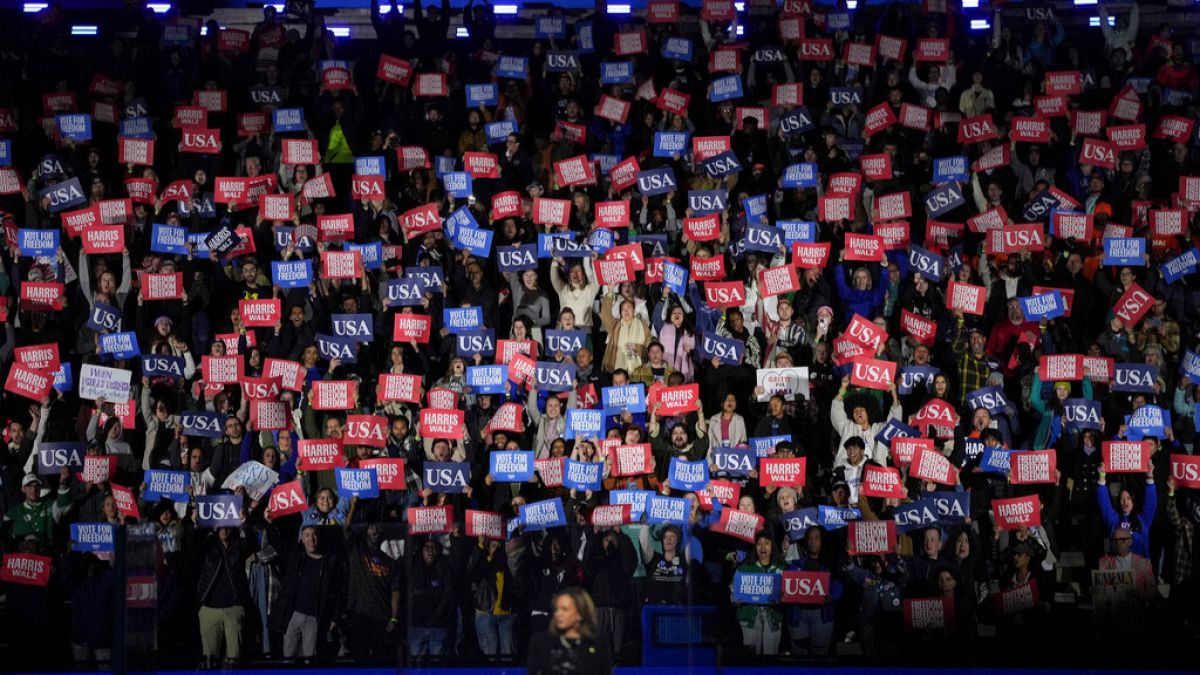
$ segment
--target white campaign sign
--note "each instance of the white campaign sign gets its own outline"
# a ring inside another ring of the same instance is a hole
[[[88,364],[83,364],[81,370],[78,391],[80,399],[94,400],[98,398],[103,398],[107,401],[130,401],[131,381],[131,371]]]
[[[810,389],[808,367],[793,367],[791,368],[766,368],[757,370],[757,385],[764,388],[765,392],[757,398],[759,402],[766,402],[775,394],[783,394],[788,401],[794,400],[796,393],[808,397]]]

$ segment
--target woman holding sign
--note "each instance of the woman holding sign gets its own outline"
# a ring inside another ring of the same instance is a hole
[[[782,631],[783,613],[780,607],[774,604],[754,605],[741,603],[735,600],[736,616],[741,627],[744,646],[752,648],[756,655],[777,655]],[[784,568],[778,563],[775,542],[765,530],[756,535],[754,549],[754,560],[748,560],[739,566],[736,571],[740,573],[769,574],[780,574]]]

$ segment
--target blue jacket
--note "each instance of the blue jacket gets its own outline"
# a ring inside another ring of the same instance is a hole
[[[1101,512],[1110,535],[1116,531],[1118,527],[1130,530],[1132,537],[1132,552],[1149,559],[1150,555],[1149,538],[1149,530],[1155,515],[1157,504],[1156,486],[1150,482],[1146,487],[1144,504],[1141,509],[1131,514],[1118,514],[1106,489],[1098,489],[1096,492]]]
[[[881,311],[887,288],[882,273],[885,268],[877,265],[877,269],[871,289],[861,290],[854,288],[847,284],[842,263],[839,263],[835,270],[835,278],[842,302],[846,309],[846,314],[843,318],[846,322],[856,313],[868,319],[872,319]]]

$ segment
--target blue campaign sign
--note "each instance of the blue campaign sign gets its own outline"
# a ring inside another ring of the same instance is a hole
[[[1146,253],[1146,239],[1139,237],[1105,237],[1103,242],[1104,246],[1104,257],[1102,262],[1103,266],[1146,266],[1146,261],[1143,257]]]
[[[583,462],[567,459],[565,464],[563,476],[563,487],[580,491],[600,491],[602,484],[602,477],[604,464],[600,462]]]
[[[361,498],[374,498],[379,496],[379,489],[377,473],[375,468],[335,468],[335,477],[339,496],[346,499],[354,497]]]
[[[688,194],[688,206],[696,216],[707,215],[725,210],[728,206],[728,194],[723,190],[690,190]]]
[[[1200,384],[1200,353],[1185,348],[1180,364],[1180,374],[1184,376],[1193,384]]]
[[[601,391],[602,404],[606,415],[616,415],[626,411],[633,413],[643,413],[647,412],[645,384],[640,383],[626,385],[605,387]]]
[[[303,108],[276,108],[272,113],[272,125],[273,129],[276,133],[287,132],[298,132],[305,131],[306,126]]]
[[[985,450],[984,442],[978,438],[966,438],[963,442],[963,450],[966,461],[969,462],[980,460]]]
[[[416,280],[422,285],[422,292],[443,293],[445,284],[444,277],[444,272],[441,266],[410,266],[405,268],[405,278],[411,278]]]
[[[989,473],[1007,475],[1010,470],[1010,460],[1011,452],[1001,447],[985,446],[979,466],[982,472]]]
[[[742,167],[735,153],[731,149],[708,158],[700,163],[700,167],[709,178],[720,178],[727,175],[740,172]]]
[[[70,523],[70,539],[72,551],[100,553],[101,552],[113,552],[116,525],[102,522],[91,522],[87,523]]]
[[[1062,206],[1057,198],[1048,190],[1044,190],[1036,195],[1026,207],[1022,213],[1023,221],[1027,222],[1044,221],[1049,219],[1053,210]]]
[[[1032,296],[1019,298],[1022,310],[1026,319],[1033,321],[1056,318],[1065,314],[1065,301],[1060,291],[1054,290]]]
[[[697,350],[698,354],[706,360],[717,359],[723,364],[734,365],[741,364],[745,351],[745,342],[734,338],[726,338],[716,334],[707,332],[702,334]]]
[[[48,209],[50,213],[57,213],[80,206],[87,202],[87,198],[83,192],[79,177],[74,177],[67,180],[47,186],[38,191],[38,200],[49,199]]]
[[[547,241],[550,248],[550,257],[577,258],[586,258],[591,256],[593,252],[586,244],[575,241],[573,233],[569,236],[557,236],[561,233],[557,233],[547,238]],[[540,236],[539,233],[539,246],[542,246]]]
[[[501,144],[504,143],[509,135],[517,133],[517,123],[509,119],[485,124],[484,130],[489,145]]]
[[[322,360],[329,361],[336,359],[348,364],[357,363],[357,342],[351,338],[316,333],[315,340],[318,352]]]
[[[653,196],[678,190],[678,185],[671,167],[662,167],[654,169],[640,171],[637,175],[637,182],[640,193],[645,196]]]
[[[580,72],[580,60],[577,52],[569,50],[546,50],[545,68],[547,72],[559,73],[568,72]]]
[[[562,15],[553,15],[537,17],[535,21],[535,37],[539,39],[556,38],[564,38],[566,35],[566,17]]]
[[[87,327],[97,332],[112,332],[120,330],[122,315],[120,311],[109,305],[101,302],[95,302],[94,304],[87,323]]]
[[[534,453],[530,451],[496,451],[489,454],[489,472],[495,481],[503,482],[518,483],[532,480],[534,469]]]
[[[140,355],[140,350],[135,332],[118,332],[99,335],[99,353],[118,359],[132,359]]]
[[[615,165],[620,162],[622,158],[618,155],[607,153],[593,153],[590,157],[591,160],[597,163],[600,174],[608,174]]]
[[[369,243],[363,243],[347,242],[343,249],[347,251],[358,251],[362,262],[363,268],[367,270],[378,270],[382,268],[383,248],[382,240]]]
[[[21,255],[27,257],[45,256],[50,257],[56,256],[60,243],[60,230],[19,228],[18,233],[18,246]]]
[[[585,240],[585,245],[596,253],[602,255],[615,245],[616,241],[616,234],[611,230],[599,228],[591,231],[587,236]]]
[[[335,336],[349,338],[356,342],[366,342],[374,340],[374,316],[370,314],[334,314],[330,317],[333,332]]]
[[[146,502],[156,502],[163,498],[178,502],[186,502],[189,498],[188,488],[190,484],[190,473],[186,471],[156,470],[151,469],[144,472],[143,482],[147,485],[141,496]]]
[[[781,254],[780,249],[784,247],[782,233],[776,227],[756,225],[747,225],[744,232],[745,250],[773,254]]]
[[[1063,401],[1064,417],[1068,428],[1076,430],[1088,429],[1101,430],[1101,401],[1078,398],[1071,398]]]
[[[662,51],[662,56],[668,59],[689,62],[693,59],[694,45],[691,39],[680,37],[669,37],[664,44]]]
[[[734,573],[732,598],[733,602],[755,605],[765,605],[779,602],[781,583],[781,574],[776,573],[743,572],[739,571]]]
[[[313,282],[312,259],[305,260],[273,261],[271,265],[272,283],[281,288],[305,288]]]
[[[12,162],[12,143],[11,139],[0,140],[0,167],[4,167],[11,166]]]
[[[695,461],[686,461],[676,457],[671,457],[669,465],[668,478],[672,489],[683,490],[691,492],[702,490],[709,484],[709,470],[707,461],[703,460]]]
[[[539,362],[535,370],[534,386],[538,391],[559,392],[567,392],[575,387],[576,367],[573,363],[559,363]]]
[[[1200,266],[1200,250],[1194,247],[1159,266],[1164,280],[1168,284],[1172,284],[1185,276],[1196,273]]]
[[[526,531],[537,531],[555,527],[561,527],[566,525],[566,517],[561,498],[556,497],[551,499],[526,504],[520,508],[519,515]]]
[[[475,256],[487,259],[490,255],[494,234],[491,230],[466,227],[460,227],[455,234],[454,243],[456,248],[469,251]]]
[[[185,358],[177,356],[156,354],[141,355],[142,374],[146,377],[155,378],[164,377],[179,381],[184,380],[185,368]]]
[[[862,107],[864,91],[861,87],[844,87],[832,87],[830,90],[830,101],[833,105],[838,107],[853,104]]]
[[[472,176],[469,172],[461,171],[444,173],[441,177],[446,194],[454,198],[468,198],[472,193],[473,183]]]
[[[221,223],[219,227],[203,238],[207,250],[216,253],[219,257],[223,258],[240,244],[241,240],[239,236],[234,230],[226,217]]]
[[[569,356],[573,356],[587,344],[588,335],[586,331],[580,330],[564,330],[546,329],[545,334],[545,352],[549,355],[556,355],[560,353]]]
[[[490,106],[498,104],[498,85],[495,83],[483,83],[481,84],[468,84],[465,88],[466,104],[468,108],[477,108],[483,106]]]
[[[453,239],[456,235],[458,229],[463,227],[479,229],[480,225],[468,207],[465,205],[461,206],[444,219],[444,223],[446,236]]]
[[[536,269],[538,264],[538,245],[533,243],[508,247],[497,248],[497,267],[502,272],[516,272],[528,269]]]
[[[712,447],[710,454],[710,459],[716,468],[718,476],[723,475],[738,477],[745,477],[752,471],[757,470],[758,454],[751,448],[743,446],[734,447],[726,446]]]
[[[361,157],[356,157],[354,163],[355,167],[354,171],[356,175],[365,175],[386,177],[386,162],[384,156],[365,156]]]
[[[1114,374],[1110,389],[1115,392],[1136,393],[1155,393],[1155,386],[1158,376],[1159,367],[1155,365],[1124,363],[1117,363],[1114,367]]]
[[[654,494],[652,491],[631,489],[621,489],[609,491],[610,503],[615,505],[628,504],[631,506],[631,520],[635,522],[641,520],[646,508],[647,503],[650,497]]]
[[[963,183],[969,181],[969,173],[970,163],[967,157],[962,155],[938,158],[934,160],[933,182],[938,185],[952,182]]]
[[[492,365],[469,366],[466,371],[466,384],[471,387],[471,394],[504,394],[507,387],[508,367],[504,364]]]
[[[460,332],[456,334],[456,355],[471,359],[475,354],[487,357],[494,356],[496,346],[495,331],[491,329],[478,329],[480,330]]]
[[[818,505],[818,519],[822,527],[828,530],[840,529],[847,526],[850,521],[861,519],[861,510],[854,508]]]
[[[67,392],[73,390],[74,386],[71,364],[65,363],[60,365],[59,369],[54,372],[54,382],[53,386],[55,390],[62,392]]]
[[[670,497],[655,494],[646,499],[645,514],[648,522],[654,524],[666,524],[687,525],[690,513],[690,503],[687,499]]]
[[[578,48],[581,53],[591,53],[595,51],[594,34],[594,26],[593,22],[589,20],[576,23],[575,27],[576,41]]]
[[[1134,441],[1141,440],[1147,437],[1163,438],[1165,429],[1171,427],[1172,423],[1169,411],[1155,405],[1146,404],[1140,407],[1126,418],[1127,438]]]
[[[689,272],[688,268],[682,266],[671,262],[665,262],[663,266],[663,283],[666,288],[678,296],[686,296],[687,290]]]
[[[757,223],[755,222],[767,223],[768,219],[768,195],[763,194],[746,197],[742,200],[742,204],[746,219],[748,223]]]
[[[816,125],[811,114],[806,106],[800,106],[781,117],[779,123],[780,129],[786,137],[790,137],[806,133],[816,128]]]
[[[742,81],[740,75],[734,74],[714,78],[711,82],[709,89],[709,99],[713,102],[719,102],[741,98],[743,95],[743,90]]]
[[[240,495],[222,494],[224,495],[201,495],[195,497],[196,513],[197,513],[196,526],[202,528],[238,527],[242,524],[240,513],[244,498]]]
[[[932,502],[939,523],[944,524],[962,523],[965,519],[971,515],[970,506],[970,493],[963,491],[936,491],[927,494],[925,498]]]
[[[602,85],[619,84],[630,84],[634,83],[634,70],[632,61],[617,61],[615,62],[605,62],[601,63],[600,74],[600,80]]]
[[[181,412],[181,427],[185,436],[191,436],[207,438],[218,438],[222,436],[226,416],[218,413],[209,411],[192,410]]]
[[[905,533],[939,525],[934,504],[931,499],[922,499],[893,508],[892,515],[898,533]]]
[[[37,459],[36,475],[50,475],[59,474],[62,468],[67,468],[73,471],[80,471],[83,467],[83,460],[86,450],[86,444],[79,442],[57,442],[53,443],[41,443],[34,452]]]
[[[456,170],[457,164],[457,159],[452,156],[445,156],[439,155],[433,159],[434,164],[435,176],[439,178],[445,173]],[[489,133],[488,126],[485,124],[485,135],[488,135],[488,143],[495,143],[502,141],[493,141]]]
[[[757,458],[760,459],[774,455],[777,445],[784,442],[792,442],[792,434],[758,437],[750,437],[748,440],[749,445]]]
[[[804,538],[810,528],[821,527],[817,507],[808,507],[783,514],[780,517],[785,527],[789,540],[796,541]]]
[[[687,153],[691,134],[686,131],[659,131],[655,133],[653,153],[655,157],[669,158],[682,156]]]
[[[160,223],[153,223],[152,227],[150,248],[154,252],[170,254],[186,255],[188,251],[187,244],[187,228],[182,226],[176,226]]]
[[[465,488],[469,485],[471,477],[471,466],[469,462],[425,462],[422,466],[422,476],[425,486],[437,493],[459,494],[464,492]]]
[[[529,65],[529,61],[528,57],[522,57],[505,55],[501,55],[497,61],[496,70],[496,75],[499,77],[513,79],[525,79],[528,75]]]
[[[982,408],[987,410],[991,413],[995,414],[1004,412],[1008,402],[1002,388],[998,386],[988,386],[970,392],[967,396],[967,403],[970,409],[974,410]]]
[[[147,139],[155,137],[151,119],[147,117],[133,117],[124,119],[119,122],[119,135],[127,137]]]
[[[817,187],[819,170],[817,164],[813,163],[798,163],[787,166],[782,177],[782,187],[787,188],[810,188]]]
[[[481,307],[474,306],[472,307],[455,307],[443,309],[443,323],[450,333],[457,334],[457,333],[477,330],[483,327],[483,311]]]
[[[909,266],[911,271],[919,272],[927,279],[935,283],[939,283],[945,275],[945,259],[941,256],[934,253],[916,244],[909,244]]]
[[[792,244],[796,242],[805,243],[812,243],[816,241],[817,229],[817,225],[816,221],[795,220],[794,219],[777,221],[777,226],[781,231],[783,235],[783,241],[786,247],[790,248]]]
[[[556,257],[558,253],[559,238],[568,242],[572,242],[574,238],[574,233],[568,232],[553,232],[551,233],[538,233],[537,243],[538,259],[547,259]]]
[[[59,134],[65,139],[69,139],[78,142],[84,142],[92,139],[92,115],[84,113],[69,113],[56,115],[56,123]]]
[[[923,199],[925,208],[930,217],[937,217],[966,204],[962,188],[956,183],[949,183],[938,187],[926,194]]]
[[[927,387],[931,385],[933,380],[941,370],[935,366],[905,366],[899,370],[896,383],[898,392],[903,395],[912,394],[917,387]]]
[[[563,436],[565,439],[598,438],[604,436],[604,411],[596,409],[569,408],[566,415],[566,429]]]

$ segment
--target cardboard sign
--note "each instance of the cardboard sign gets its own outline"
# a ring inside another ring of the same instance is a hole
[[[440,438],[458,440],[462,440],[464,433],[464,411],[458,410],[427,408],[420,411],[420,425],[421,433],[424,438]]]
[[[451,532],[455,524],[453,506],[445,505],[444,506],[422,507],[410,507],[407,511],[408,532],[413,535],[442,534]]]
[[[889,467],[880,467],[873,464],[868,464],[863,468],[862,483],[860,489],[862,494],[869,496],[902,499],[907,495],[898,469]]]
[[[855,520],[848,523],[848,554],[853,555],[887,555],[895,551],[896,545],[896,523],[892,520]]]
[[[764,458],[759,461],[759,484],[763,487],[803,487],[806,483],[807,474],[806,457],[785,459],[779,458]]]
[[[699,384],[694,384],[671,387],[662,387],[657,390],[654,400],[653,412],[660,416],[670,416],[689,413],[696,410],[696,404],[699,399]]]
[[[1200,457],[1181,454],[1170,454],[1171,475],[1177,486],[1192,489],[1200,488]]]
[[[830,572],[810,572],[794,570],[788,570],[781,573],[781,587],[780,602],[788,604],[822,605],[827,602],[831,587]]]
[[[1118,299],[1113,308],[1114,315],[1123,321],[1125,325],[1136,325],[1150,310],[1154,302],[1154,298],[1137,283],[1133,283],[1127,291]]]
[[[0,565],[0,582],[32,586],[45,587],[49,584],[52,566],[52,558],[45,556],[22,553],[9,553],[4,555]]]
[[[1109,473],[1145,473],[1148,469],[1153,446],[1150,441],[1104,441],[1102,445],[1103,466],[1105,471]]]
[[[957,472],[947,459],[935,450],[922,447],[915,449],[909,473],[910,477],[933,482],[943,485],[954,486],[957,482]]]
[[[864,357],[859,357],[852,360],[851,381],[852,385],[877,390],[888,391],[895,380],[897,365],[893,362]]]
[[[612,462],[612,473],[613,477],[638,476],[649,473],[654,465],[650,446],[647,442],[642,444],[622,445],[617,446],[611,450],[610,455]]]
[[[954,625],[954,605],[953,596],[942,596],[934,598],[905,598],[902,602],[902,607],[905,629],[910,631],[921,630],[944,631]]]
[[[1008,499],[993,499],[991,503],[993,518],[996,527],[1003,530],[1009,530],[1035,526],[1041,524],[1041,503],[1037,494],[1032,494],[1027,496]]]
[[[946,308],[952,310],[960,310],[964,313],[978,316],[982,316],[986,302],[987,291],[985,287],[960,282],[950,281],[946,295]]]
[[[736,509],[724,509],[721,513],[719,520],[710,527],[711,531],[729,535],[740,540],[752,544],[757,533],[762,527],[765,519],[761,515],[743,512]]]

